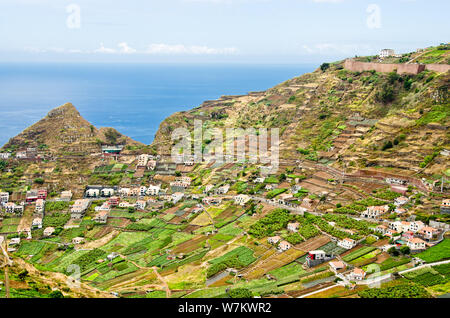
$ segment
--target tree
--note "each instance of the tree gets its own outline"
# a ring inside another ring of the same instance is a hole
[[[24,271],[21,271],[18,275],[19,280],[24,281],[26,280],[24,279],[28,276],[29,272],[26,270],[22,270]]]
[[[400,248],[400,252],[405,255],[409,255],[410,253],[411,252],[409,247],[407,246],[403,246]]]
[[[121,136],[118,132],[111,128],[109,128],[104,134],[108,142],[112,144],[116,144],[117,143],[117,139]]]
[[[397,247],[391,247],[388,251],[388,253],[394,256],[398,256],[399,255],[399,251],[395,248]]]
[[[395,98],[395,94],[393,89],[392,86],[385,84],[380,91],[377,92],[376,96],[377,100],[385,104],[386,104],[393,101]]]
[[[330,64],[328,63],[323,63],[320,67],[323,72],[325,72],[330,66]]]
[[[53,291],[49,294],[50,299],[51,298],[64,298],[64,296],[61,291],[57,290],[55,290]]]
[[[45,182],[43,178],[37,178],[33,181],[37,184],[41,184],[40,185],[44,184],[44,182]]]
[[[252,298],[253,296],[252,292],[248,289],[244,288],[238,288],[230,291],[229,294],[231,298]]]
[[[135,208],[133,207],[128,207],[128,213],[134,213],[135,212]]]

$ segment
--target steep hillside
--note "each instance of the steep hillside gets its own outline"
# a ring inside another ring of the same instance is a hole
[[[315,71],[287,81],[264,92],[240,96],[223,97],[216,101],[209,101],[190,111],[177,113],[166,119],[161,125],[153,144],[159,153],[169,153],[172,144],[170,132],[181,126],[192,130],[194,119],[202,119],[204,127],[255,127],[280,128],[281,138],[280,153],[282,158],[287,160],[308,159],[347,168],[382,167],[405,170],[409,173],[423,172],[427,174],[438,174],[448,169],[448,159],[439,153],[449,147],[449,118],[450,108],[448,96],[450,74],[427,71],[414,75],[399,75],[395,72],[389,73],[378,73],[374,71],[352,72],[345,69],[343,61],[329,64],[325,63]]]
[[[54,154],[87,153],[92,153],[99,152],[101,144],[115,144],[138,145],[141,144],[121,134],[112,128],[104,128],[98,129],[82,117],[76,108],[72,104],[68,103],[50,111],[43,119],[26,129],[17,136],[11,139],[2,149],[8,149],[16,150],[28,147],[34,147]]]

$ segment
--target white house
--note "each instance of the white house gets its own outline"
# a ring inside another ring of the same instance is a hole
[[[101,195],[104,197],[109,197],[114,195],[115,191],[114,189],[110,188],[105,188],[101,190]]]
[[[217,195],[226,195],[224,194],[228,193],[230,186],[229,184],[226,184],[222,186],[218,188],[215,192]]]
[[[295,223],[288,223],[287,228],[289,231],[294,232],[298,232],[300,225],[298,222],[293,222]]]
[[[5,159],[5,160],[10,158],[11,157],[11,153],[0,153],[0,159]]]
[[[426,248],[426,242],[419,238],[414,238],[407,240],[407,246],[412,250],[422,250]]]
[[[357,242],[355,240],[348,238],[344,238],[344,239],[338,242],[338,246],[339,246],[346,249],[351,249],[356,246]]]
[[[120,188],[119,191],[119,195],[125,197],[131,196],[130,195],[130,193],[131,189],[129,188]]]
[[[137,210],[144,210],[146,206],[147,202],[144,200],[139,200],[137,201],[135,206]]]
[[[206,185],[204,190],[203,192],[204,194],[208,194],[214,187],[214,185],[209,184],[207,185]]]
[[[36,200],[35,212],[40,214],[44,213],[45,205],[45,201],[43,199],[40,199]]]
[[[95,216],[93,220],[98,223],[105,224],[107,223],[107,221],[109,214],[109,210],[105,210],[98,212]]]
[[[419,231],[419,235],[423,237],[425,239],[430,240],[434,238],[438,235],[439,231],[438,230],[434,228],[429,226],[425,226]]]
[[[289,242],[285,241],[282,241],[279,245],[278,247],[279,251],[285,251],[289,250],[292,246]]]
[[[180,192],[175,192],[177,193],[173,193],[171,197],[172,202],[175,204],[178,202],[184,197],[184,193]]]
[[[382,49],[380,52],[379,56],[380,58],[384,58],[392,56],[395,56],[395,51],[392,49]]]
[[[49,227],[45,228],[45,229],[43,233],[44,236],[49,236],[53,235],[54,231],[55,233],[55,228],[53,227]]]
[[[256,183],[264,183],[265,179],[266,178],[260,177],[257,178],[253,181]]]
[[[364,279],[366,275],[366,272],[363,270],[359,268],[354,268],[354,269],[347,277],[352,280],[358,280],[360,281]]]
[[[72,239],[72,244],[80,244],[84,242],[85,240],[85,238],[81,237],[76,237]]]
[[[132,204],[128,202],[124,201],[123,201],[119,203],[119,207],[122,208],[134,207],[135,205]]]
[[[400,233],[409,231],[410,229],[410,222],[402,221],[396,221],[394,222],[390,222],[389,224],[389,228],[396,231]]]
[[[383,235],[385,235],[388,228],[384,225],[378,225],[375,229],[375,231]]]
[[[42,227],[42,218],[34,218],[32,222],[32,228],[36,228],[41,229]]]
[[[345,268],[345,264],[341,261],[331,261],[330,263],[329,261],[329,265],[333,270],[337,270]]]
[[[73,195],[71,191],[69,190],[67,191],[62,191],[60,197],[62,201],[66,201],[66,202],[71,200]]]
[[[397,206],[400,206],[405,204],[409,202],[409,199],[408,198],[404,196],[401,196],[399,197],[394,200],[394,204]]]
[[[270,244],[274,244],[274,245],[278,243],[281,239],[281,237],[279,236],[272,236],[274,237],[269,237],[268,239],[268,243]]]
[[[9,202],[9,193],[7,192],[0,192],[0,203],[5,204]]]
[[[237,204],[243,206],[251,199],[250,196],[242,194],[241,194],[234,197],[235,204]]]
[[[100,193],[100,190],[98,189],[87,189],[85,193],[86,197],[99,197]]]
[[[388,212],[389,210],[389,206],[385,205],[386,206],[371,206],[367,208],[363,213],[362,211],[361,217],[364,218],[373,219],[377,219],[382,215]]]
[[[409,231],[411,231],[415,233],[419,232],[425,225],[422,221],[412,221],[414,222],[410,222]]]
[[[147,195],[154,196],[160,195],[159,194],[161,188],[161,185],[149,185],[149,187],[147,189]]]
[[[87,199],[79,199],[75,201],[73,206],[71,208],[71,217],[75,219],[79,219],[82,218],[82,217],[88,208],[90,204],[90,201]]]

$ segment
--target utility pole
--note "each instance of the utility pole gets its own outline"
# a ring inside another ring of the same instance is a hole
[[[444,181],[444,176],[442,176],[441,185],[441,193],[443,193]]]

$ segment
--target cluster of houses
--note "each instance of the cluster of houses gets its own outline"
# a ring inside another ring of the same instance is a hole
[[[426,249],[429,243],[437,239],[440,233],[440,230],[432,227],[425,224],[421,221],[414,221],[410,222],[404,221],[395,221],[387,224],[378,225],[375,229],[375,231],[381,234],[392,238],[397,237],[400,237],[396,242],[403,243],[409,247],[412,251],[416,251]]]
[[[13,203],[15,202],[10,202],[10,196],[8,192],[0,192],[0,206],[3,210],[6,215],[16,214],[17,215],[22,215],[24,211],[25,205],[29,205],[35,203],[36,203],[36,213],[43,214],[44,211],[45,201],[47,197],[47,189],[38,189],[34,190],[31,190],[26,193],[25,201],[19,204]]]
[[[12,153],[6,152],[0,153],[0,159],[4,160],[13,159],[11,158],[20,159],[38,159],[40,158],[42,154],[39,154],[37,148],[31,147],[27,147],[29,148],[19,150],[15,153],[15,157]]]
[[[131,188],[123,187],[120,188],[116,187],[92,186],[88,186],[85,192],[85,198],[109,198],[113,196],[128,197],[134,197],[155,196],[159,195],[162,189],[160,184],[158,185],[149,185],[148,187],[144,186],[135,187]]]

